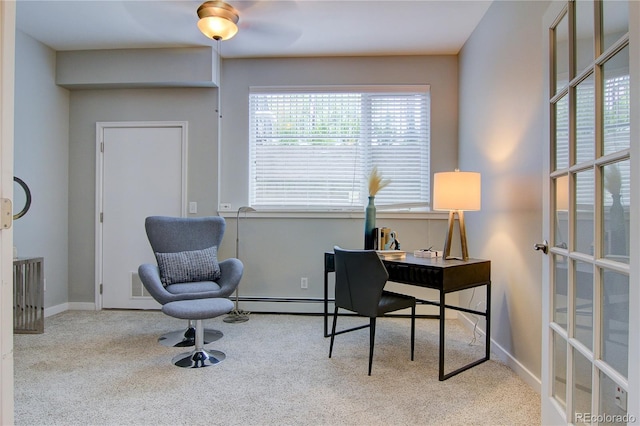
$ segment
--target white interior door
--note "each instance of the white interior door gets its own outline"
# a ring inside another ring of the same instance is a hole
[[[101,255],[97,273],[99,284],[102,284],[102,308],[152,309],[160,306],[146,292],[137,274],[138,266],[143,263],[156,263],[147,238],[144,226],[145,217],[153,215],[183,216],[185,212],[186,171],[186,123],[98,123],[98,138],[101,167],[99,181],[101,196],[99,210],[102,214],[98,224],[100,248],[96,251]]]
[[[639,397],[628,392],[637,386],[638,378],[630,365],[637,362],[637,351],[631,351],[630,320],[639,306],[634,297],[632,263],[638,259],[637,245],[630,242],[639,229],[631,224],[630,217],[638,201],[631,196],[638,181],[632,181],[632,128],[637,137],[637,114],[632,114],[631,89],[633,85],[630,67],[630,48],[637,49],[637,41],[629,37],[629,1],[580,1],[552,2],[545,17],[544,29],[548,40],[548,94],[549,140],[545,170],[544,231],[549,242],[549,252],[544,262],[547,279],[543,287],[542,424],[585,423],[589,424],[636,423],[631,414],[637,409]]]

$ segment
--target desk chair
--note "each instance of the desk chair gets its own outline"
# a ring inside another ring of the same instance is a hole
[[[330,345],[329,358],[331,358],[336,330],[336,326],[339,307],[370,318],[370,324],[339,332],[340,334],[359,329],[369,327],[370,331],[370,341],[368,375],[371,375],[375,336],[376,318],[382,316],[386,313],[411,307],[411,360],[414,360],[415,332],[415,313],[416,301],[414,297],[385,291],[383,289],[388,279],[388,272],[375,250],[344,250],[336,246],[334,250],[335,256],[335,306]]]
[[[231,258],[218,262],[217,257],[217,249],[221,244],[226,226],[224,218],[218,216],[194,218],[152,216],[145,219],[146,232],[153,251],[166,274],[161,273],[161,267],[151,264],[142,264],[138,270],[140,279],[151,296],[162,305],[176,301],[228,297],[235,291],[243,275],[243,264],[239,259]],[[160,337],[158,341],[165,346],[186,347],[195,345],[196,333],[195,321],[189,319],[188,328],[168,333]],[[204,344],[210,343],[222,337],[221,331],[204,329]]]

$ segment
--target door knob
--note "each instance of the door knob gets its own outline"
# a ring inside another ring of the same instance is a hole
[[[548,241],[544,239],[543,243],[537,243],[533,245],[534,250],[541,251],[545,254],[549,253],[548,252]]]

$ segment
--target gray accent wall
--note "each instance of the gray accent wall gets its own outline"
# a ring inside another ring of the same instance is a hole
[[[431,85],[431,172],[451,171],[457,166],[458,143],[458,56],[397,56],[389,57],[292,58],[268,59],[231,59],[222,61],[222,125],[221,150],[223,161],[220,166],[221,202],[231,203],[233,210],[248,203],[248,139],[249,107],[248,103],[249,87],[256,86],[370,85],[398,84],[415,85]]]
[[[216,214],[217,185],[217,122],[216,118],[217,98],[217,88],[153,88],[149,89],[102,89],[72,91],[70,96],[69,177],[69,233],[70,279],[69,298],[70,302],[84,302],[93,303],[95,299],[95,230],[97,214],[95,210],[96,182],[96,122],[107,121],[188,121],[188,155],[187,200],[198,202],[198,214],[203,216]],[[130,183],[134,185],[155,185],[152,181]]]
[[[386,84],[431,85],[431,172],[452,170],[457,166],[458,146],[458,60],[456,56],[395,56],[391,57],[342,57],[251,59],[227,59],[222,62],[221,107],[222,117],[221,124],[220,203],[231,203],[231,212],[224,213],[229,224],[221,252],[223,256],[234,256],[236,211],[240,207],[248,204],[249,154],[248,127],[249,91],[251,86],[380,85]],[[255,311],[322,312],[323,282],[323,253],[338,245],[344,248],[363,248],[363,213],[306,213],[301,215],[257,212],[249,215],[240,225],[240,257],[246,267],[240,290],[240,297],[292,299],[312,299],[310,303],[295,302],[279,303],[255,302],[242,304],[243,308]],[[378,213],[378,226],[388,226],[397,231],[404,250],[410,251],[431,246],[443,249],[447,214],[414,215]],[[429,291],[406,286],[402,290],[426,299],[435,297]],[[301,289],[300,281],[304,277],[308,278],[308,289]]]

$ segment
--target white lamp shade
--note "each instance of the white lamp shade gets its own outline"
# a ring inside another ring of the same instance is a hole
[[[481,177],[480,173],[474,172],[465,172],[456,171],[452,172],[434,173],[433,206],[433,210],[456,210],[471,211],[480,210],[481,206]]]

